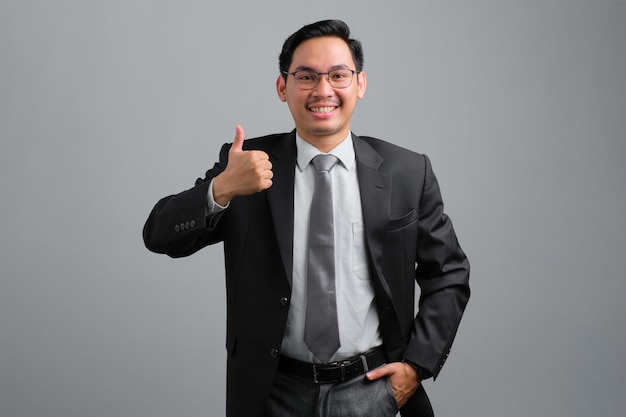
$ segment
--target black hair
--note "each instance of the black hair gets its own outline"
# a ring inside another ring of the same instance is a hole
[[[283,45],[282,50],[279,56],[279,71],[285,76],[284,72],[288,71],[291,64],[295,49],[302,43],[307,40],[320,37],[337,37],[346,42],[351,52],[356,68],[356,72],[362,72],[364,60],[362,46],[360,41],[350,38],[350,30],[347,24],[340,20],[323,20],[304,26],[286,39]]]

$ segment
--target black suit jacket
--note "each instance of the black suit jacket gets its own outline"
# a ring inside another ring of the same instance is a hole
[[[210,244],[224,241],[227,296],[227,415],[233,417],[262,417],[275,377],[289,306],[293,261],[294,180],[296,157],[295,132],[245,140],[244,150],[258,149],[267,152],[273,165],[273,187],[255,194],[233,198],[228,209],[208,220],[204,214],[209,181],[225,169],[230,145],[223,145],[219,160],[193,188],[163,199],[156,204],[144,227],[144,242],[150,250],[176,257],[187,256]],[[436,377],[445,362],[469,296],[469,263],[458,243],[450,220],[444,213],[439,187],[427,157],[377,139],[353,135],[370,267],[374,284],[384,346],[388,361],[409,360]],[[402,410],[403,417],[433,414],[425,393],[421,387]],[[415,315],[415,282],[420,286],[419,309]]]

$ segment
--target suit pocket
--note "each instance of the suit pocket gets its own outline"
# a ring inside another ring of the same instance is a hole
[[[418,221],[419,217],[416,210],[412,210],[401,217],[389,221],[387,230],[385,236],[383,248],[382,265],[385,276],[392,277],[396,287],[396,294],[406,293],[408,297],[413,295],[413,288],[408,286],[414,282],[416,262],[416,249],[418,233]]]
[[[388,231],[391,231],[403,228],[417,221],[418,217],[417,213],[413,208],[411,211],[399,218],[393,219],[390,220],[388,226]]]

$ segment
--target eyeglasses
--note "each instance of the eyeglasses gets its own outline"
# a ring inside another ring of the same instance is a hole
[[[291,72],[282,71],[283,74],[287,75],[292,74],[296,84],[300,89],[309,90],[316,88],[320,81],[322,75],[325,75],[331,87],[342,89],[350,86],[356,73],[356,70],[346,69],[338,69],[328,72],[317,72],[310,70],[302,70]]]

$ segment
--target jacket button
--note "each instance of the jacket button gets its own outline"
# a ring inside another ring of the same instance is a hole
[[[271,357],[275,359],[278,358],[279,354],[279,353],[278,349],[272,348],[270,352]]]
[[[286,306],[288,303],[288,298],[286,297],[281,297],[280,301],[281,305]]]
[[[195,220],[191,220],[190,224],[191,228],[194,228],[196,224]]]
[[[174,228],[175,232],[179,232],[180,231],[180,227],[177,223]]]

